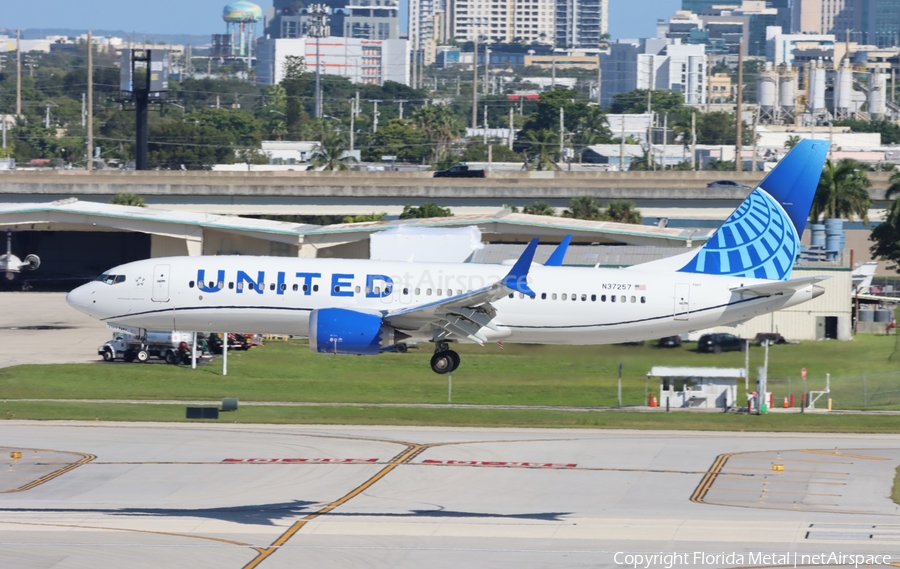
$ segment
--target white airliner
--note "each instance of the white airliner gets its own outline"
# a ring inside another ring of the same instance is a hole
[[[120,325],[159,330],[256,332],[308,336],[310,348],[316,352],[365,355],[393,350],[397,343],[411,341],[435,343],[431,366],[436,373],[453,372],[461,362],[450,346],[454,342],[479,343],[492,342],[592,345],[651,339],[737,322],[804,302],[823,294],[820,277],[789,280],[829,142],[805,140],[798,143],[703,246],[678,256],[625,269],[575,268],[532,264],[538,240],[532,240],[513,266],[239,256],[212,256],[157,258],[125,264],[70,292],[66,300],[71,306],[101,320]]]

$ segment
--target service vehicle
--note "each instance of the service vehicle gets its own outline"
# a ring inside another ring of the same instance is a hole
[[[111,340],[106,342],[98,348],[98,353],[106,362],[121,359],[127,362],[146,362],[152,357],[163,359],[170,364],[177,364],[181,363],[190,364],[191,354],[192,333],[173,331],[146,331],[142,333],[131,333],[123,331],[116,331]]]
[[[481,169],[471,169],[468,165],[462,164],[458,164],[444,170],[435,171],[433,177],[438,178],[446,177],[447,178],[485,178],[486,176],[485,170]]]

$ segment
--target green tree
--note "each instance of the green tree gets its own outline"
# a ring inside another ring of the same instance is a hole
[[[393,119],[383,126],[379,126],[378,131],[370,136],[368,145],[363,147],[364,159],[370,161],[380,161],[382,156],[397,156],[397,162],[418,163],[424,163],[430,153],[424,133],[410,121],[402,119]]]
[[[562,216],[569,218],[589,220],[596,220],[600,219],[602,213],[600,204],[594,197],[588,196],[583,196],[570,199],[567,209],[563,211]]]
[[[641,224],[642,220],[641,214],[637,210],[634,203],[628,200],[611,200],[607,205],[606,209],[601,216],[603,220],[622,223],[637,224]]]
[[[483,144],[478,143],[467,146],[462,155],[459,161],[466,162],[485,162],[488,158],[487,147]],[[512,150],[506,145],[496,144],[492,144],[491,157],[493,162],[518,162],[522,159],[520,155]]]
[[[141,195],[132,193],[117,193],[108,203],[117,205],[139,207],[145,207],[145,200]]]
[[[879,120],[867,121],[852,119],[851,120],[835,121],[835,126],[849,126],[853,132],[858,132],[879,133],[881,136],[881,144],[886,145],[891,145],[900,143],[900,125],[888,120]]]
[[[342,223],[350,223],[373,222],[383,221],[387,218],[387,213],[381,212],[383,213],[374,213],[361,215],[351,216],[344,216]]]
[[[651,170],[651,156],[649,150],[644,150],[641,157],[634,158],[630,161],[628,171],[646,171]]]
[[[350,169],[350,164],[358,162],[356,158],[349,154],[349,146],[346,140],[341,136],[335,133],[331,133],[322,138],[319,145],[312,155],[311,164],[314,168],[323,170],[334,171],[345,171]]]
[[[429,105],[416,108],[412,114],[412,120],[423,132],[427,141],[431,146],[430,162],[435,163],[440,156],[449,150],[450,143],[464,131],[464,126],[461,120],[453,112],[452,108],[447,105],[441,104],[437,105]]]
[[[810,215],[810,220],[815,223],[821,218],[836,218],[853,220],[857,215],[864,223],[868,223],[868,210],[871,204],[871,199],[868,192],[871,183],[862,164],[852,159],[842,160],[836,164],[829,159],[825,163],[811,208]]]
[[[450,209],[441,207],[434,203],[425,203],[418,207],[406,204],[400,216],[400,219],[415,219],[441,217],[449,217],[453,215]]]
[[[717,159],[712,159],[705,164],[704,170],[711,171],[735,171],[735,165],[734,161],[725,161]]]
[[[888,269],[900,272],[900,199],[896,199],[890,205],[885,213],[884,221],[872,229],[870,239],[874,244],[869,248],[873,257],[890,262]]]
[[[715,145],[734,145],[736,141],[736,129],[735,114],[716,111],[716,112],[697,114],[697,143]],[[745,122],[742,128],[742,138],[743,144],[748,145],[752,144],[753,134]]]
[[[556,215],[556,210],[547,203],[542,201],[538,201],[529,205],[525,205],[522,209],[522,213],[531,215],[554,216]]]
[[[302,103],[302,98],[307,84],[305,59],[300,56],[287,56],[284,63],[284,72],[281,84],[285,94],[285,122],[288,130],[292,131],[298,128],[305,115]]]
[[[527,146],[526,157],[526,168],[530,170],[558,170],[560,169],[557,163],[559,156],[558,148],[559,144],[559,140],[556,133],[547,129],[543,129],[535,131],[526,131],[524,139]]]
[[[648,89],[638,89],[633,91],[613,95],[610,111],[611,114],[641,114],[647,112],[648,96]],[[684,105],[684,99],[681,93],[664,90],[653,90],[649,100],[651,110],[658,113],[681,111]]]

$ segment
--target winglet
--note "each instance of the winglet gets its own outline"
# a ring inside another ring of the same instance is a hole
[[[502,279],[501,284],[512,290],[533,297],[537,295],[527,286],[527,276],[540,239],[534,237],[507,275]]]
[[[568,234],[563,239],[544,264],[544,266],[562,266],[568,247],[572,239],[572,235]]]

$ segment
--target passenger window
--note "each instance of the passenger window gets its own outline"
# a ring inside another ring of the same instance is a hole
[[[336,293],[340,292],[340,286],[334,286],[334,292]]]
[[[244,283],[242,282],[238,282],[237,285],[237,289],[239,290],[243,290],[244,288]]]
[[[365,291],[367,295],[371,293],[371,288],[367,286],[365,289]]]
[[[622,295],[620,298],[620,301],[623,303],[627,302],[626,301],[626,296]]]
[[[606,302],[607,300],[607,296],[605,295],[601,295],[601,302]]]
[[[292,289],[294,292],[298,291],[298,287],[299,288],[297,284],[293,284]]]
[[[409,289],[407,288],[403,288],[403,295],[408,295],[409,293]]]
[[[356,286],[355,289],[356,294],[358,294],[362,291],[361,290],[360,286]]]
[[[637,302],[636,301],[636,297],[635,296],[631,296],[630,298],[630,302],[633,303]]]
[[[380,294],[381,290],[380,287],[375,287],[374,289],[374,293],[376,294]]]
[[[575,293],[573,293],[571,297],[572,301],[577,301],[577,294]]]
[[[616,296],[614,295],[610,295],[610,301],[612,302],[616,302]]]
[[[210,281],[208,284],[208,288],[215,288],[215,283]]]
[[[287,285],[283,283],[280,285],[281,291],[285,291],[287,289]]]
[[[587,299],[587,295],[586,294],[582,294],[581,296],[581,300],[584,301],[588,300]]]
[[[566,299],[567,301],[567,295],[566,293],[562,293],[561,296],[561,300],[565,301]]]
[[[189,288],[194,288],[195,284],[196,283],[192,280],[193,281],[189,281]]]
[[[596,294],[592,294],[591,297],[591,301],[594,302],[598,299],[597,298]]]
[[[641,303],[645,303],[646,302],[646,298],[645,296],[641,296]]]
[[[509,296],[510,299],[514,298],[514,293],[510,293]]]
[[[229,290],[233,290],[234,288],[234,282],[229,282],[228,285]]]
[[[302,290],[303,292],[307,292],[308,290],[308,285],[304,284],[303,286],[302,284]]]
[[[314,285],[313,286],[313,292],[318,292],[319,288],[319,286],[320,285],[316,284]]]
[[[253,289],[254,291],[255,283],[251,282],[250,282],[248,283],[247,284],[247,288],[252,291]]]
[[[544,300],[546,300],[547,296],[546,292],[541,294],[541,299]]]
[[[552,293],[551,298],[553,300],[557,300],[557,293]]]
[[[453,296],[453,292],[452,289],[447,289],[447,296],[449,297]]]
[[[276,289],[276,285],[275,283],[271,283],[270,286],[270,290],[273,291]]]
[[[436,296],[442,296],[442,289],[437,289],[436,292]]]
[[[221,281],[217,283],[217,288],[220,289],[224,288],[224,283],[225,282]]]
[[[431,296],[432,292],[432,289],[428,288],[427,290],[426,288],[426,296]]]
[[[421,294],[421,292],[420,288],[416,288],[415,291],[415,295],[417,296]]]

